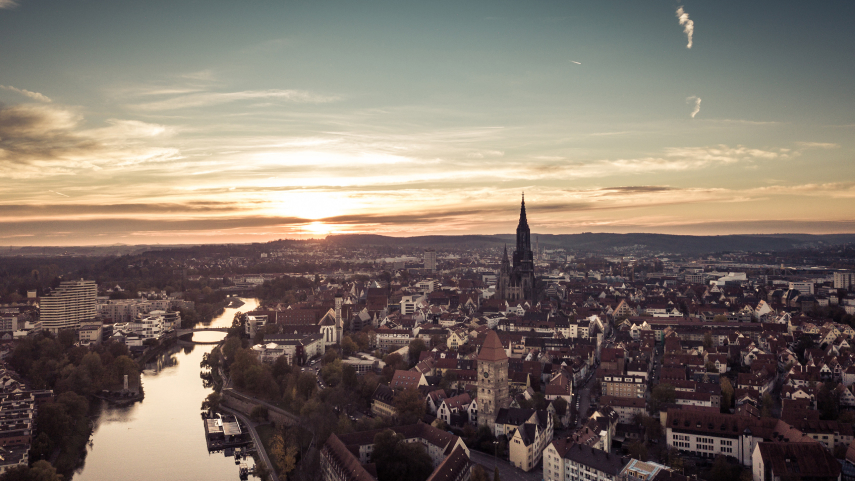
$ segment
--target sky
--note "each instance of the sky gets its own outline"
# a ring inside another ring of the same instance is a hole
[[[701,235],[768,233],[855,233],[855,48],[855,2],[753,1],[432,1],[382,0],[240,2],[202,1],[0,0],[0,246],[252,242],[353,232],[395,235],[513,233],[523,191],[532,233],[645,232]]]

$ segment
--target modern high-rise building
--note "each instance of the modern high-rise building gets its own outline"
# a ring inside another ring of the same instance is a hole
[[[849,272],[834,272],[834,289],[846,289],[848,290],[855,286],[855,273]]]
[[[93,320],[96,316],[96,307],[97,285],[94,281],[81,280],[77,281],[70,281],[62,282],[58,288],[49,296],[40,299],[40,319],[43,329],[56,333],[60,330],[79,327],[81,322]]]
[[[436,253],[434,249],[426,249],[424,252],[424,267],[426,270],[435,271],[436,269]]]

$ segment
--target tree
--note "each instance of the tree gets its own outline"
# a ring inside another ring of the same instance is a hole
[[[341,343],[341,347],[343,355],[348,356],[358,352],[359,348],[358,344],[349,336],[344,336]]]
[[[472,470],[470,481],[490,481],[489,477],[483,467],[479,464],[475,464]]]
[[[419,360],[421,352],[427,351],[428,347],[422,339],[416,338],[409,343],[408,354],[409,359],[411,364],[416,364]]]
[[[568,405],[567,401],[562,397],[557,397],[552,403],[557,415],[560,417],[562,417],[566,414]]]
[[[767,392],[763,397],[761,401],[761,417],[772,417],[771,411],[774,405],[773,399],[772,399],[771,395]]]
[[[734,390],[731,383],[729,379],[725,377],[721,377],[720,382],[722,398],[721,408],[721,412],[725,413],[729,413],[729,412],[734,400]]]
[[[376,465],[378,481],[425,481],[433,471],[433,465],[430,457],[427,453],[423,444],[419,443],[407,443],[402,436],[387,428],[374,436],[374,450],[372,454],[372,462]]]
[[[838,392],[830,382],[824,382],[820,388],[817,397],[817,409],[820,411],[821,419],[826,420],[836,420],[839,414],[839,400],[840,396]]]
[[[713,344],[712,336],[711,332],[707,331],[704,335],[703,345],[705,350],[707,351],[712,348]]]
[[[715,316],[714,315],[713,322],[718,323],[726,323],[727,321],[727,316],[723,315],[724,314],[720,314]]]
[[[253,420],[257,422],[264,422],[268,420],[269,412],[268,408],[263,405],[257,405],[252,408],[250,415]]]
[[[55,468],[47,461],[43,460],[38,460],[29,467],[25,466],[16,467],[8,470],[0,477],[0,481],[61,481],[64,477],[57,473]]]
[[[666,384],[659,384],[654,387],[651,394],[651,407],[654,412],[658,411],[663,404],[671,403],[675,402],[676,398],[675,389],[673,385],[665,383]]]
[[[201,408],[203,410],[218,411],[222,398],[219,392],[211,392],[206,398],[203,402]]]
[[[627,446],[627,450],[629,454],[632,458],[637,459],[641,461],[647,461],[647,449],[645,445],[639,441],[635,441]]]
[[[726,457],[722,455],[718,455],[713,464],[710,474],[710,481],[728,481],[741,478],[740,477],[742,470],[741,466],[732,464],[728,461]]]
[[[271,455],[280,475],[286,475],[296,468],[296,456],[298,452],[297,447],[290,443],[286,446],[284,434],[280,430],[271,440]]]
[[[393,405],[397,411],[399,423],[403,425],[412,424],[416,422],[424,416],[426,407],[424,399],[419,391],[414,388],[408,388],[399,393],[393,400]]]

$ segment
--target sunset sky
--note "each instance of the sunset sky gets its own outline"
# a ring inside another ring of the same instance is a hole
[[[810,233],[855,233],[855,2],[849,1],[482,1],[302,1],[240,2],[200,1],[0,0],[0,245],[46,245],[249,242],[350,232],[396,235],[512,233],[516,223],[521,191],[525,191],[529,222],[534,233],[641,232],[696,234],[799,232]]]

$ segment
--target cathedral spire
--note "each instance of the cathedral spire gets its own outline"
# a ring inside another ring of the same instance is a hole
[[[527,219],[525,207],[524,193],[523,191],[522,198],[520,216],[519,222],[519,226],[527,226]]]
[[[504,263],[509,263],[509,261],[507,249],[507,245],[505,243],[503,257],[502,261],[504,265]]]

